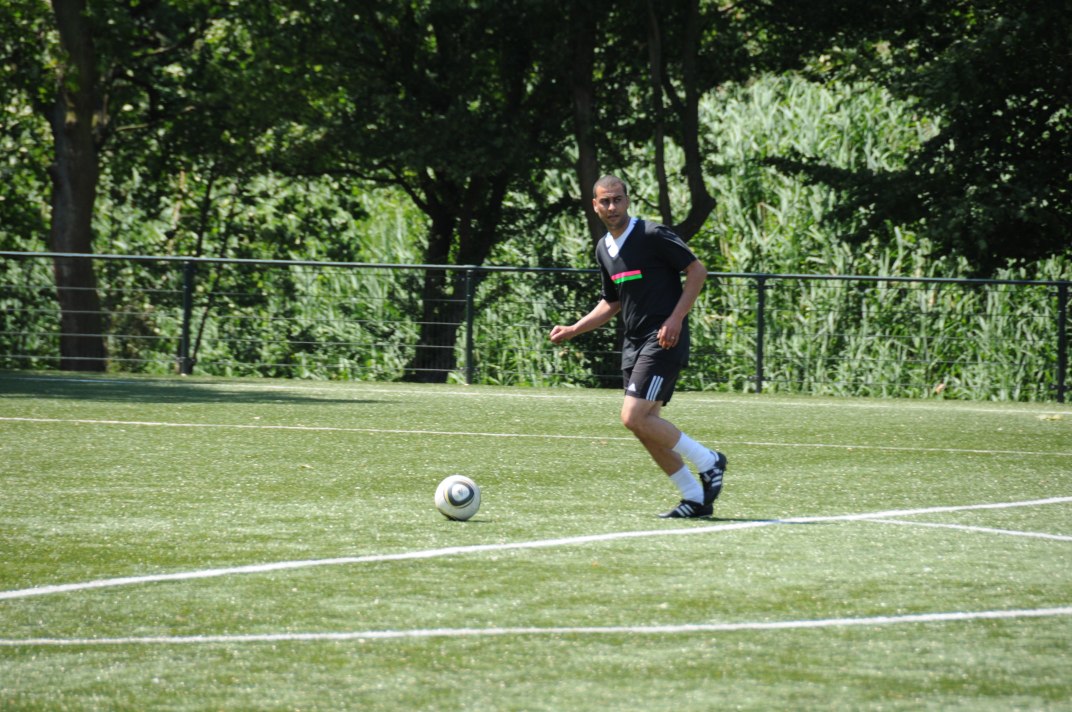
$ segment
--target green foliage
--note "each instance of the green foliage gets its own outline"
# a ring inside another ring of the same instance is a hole
[[[932,125],[876,86],[833,83],[821,86],[793,76],[771,76],[747,85],[731,87],[711,98],[704,116],[710,117],[706,125],[718,164],[712,170],[719,206],[706,231],[693,240],[709,250],[717,246],[718,263],[728,271],[870,273],[852,264],[855,258],[871,246],[853,250],[842,243],[823,221],[838,202],[839,192],[784,175],[769,164],[773,158],[788,155],[805,155],[847,171],[893,169],[932,132]]]
[[[773,166],[770,158],[795,152],[846,170],[895,170],[937,130],[935,123],[874,85],[816,84],[799,78],[771,76],[749,84],[725,89],[704,105],[709,144],[717,148],[711,188],[720,205],[706,227],[689,243],[709,266],[725,272],[798,273],[826,275],[872,275],[954,278],[972,274],[966,260],[933,258],[933,244],[916,232],[890,227],[893,238],[856,245],[839,240],[826,220],[843,196],[830,187],[793,178]],[[773,283],[768,294],[765,375],[767,389],[841,394],[1033,399],[1050,399],[1055,382],[1056,296],[1050,287],[971,288],[884,284],[869,287],[857,282],[786,282]],[[696,336],[693,363],[682,383],[689,388],[747,390],[755,386],[755,286],[748,280],[726,278],[712,283],[702,296],[691,321]],[[562,300],[550,289],[530,290],[520,280],[516,290],[555,314],[548,323],[569,322],[585,310],[585,304]],[[1052,259],[1028,268],[1004,270],[995,275],[1006,279],[1069,280],[1068,261]],[[575,259],[558,263],[591,266],[590,247],[577,224],[555,225],[556,247],[571,245]],[[639,155],[634,175],[634,204],[642,215],[650,215],[654,178]],[[571,373],[546,347],[531,359],[536,371]],[[607,362],[595,371],[612,383],[615,365]],[[579,288],[594,301],[597,287],[593,277]],[[604,349],[595,343],[578,348],[574,358]],[[531,343],[526,335],[511,332],[501,340]],[[518,249],[515,263],[541,255]],[[558,382],[552,375],[537,383]]]
[[[838,47],[819,59],[812,68],[828,74],[838,71],[877,80],[921,112],[938,118],[939,131],[904,157],[904,166],[840,171],[820,159],[806,158],[794,167],[846,191],[841,208],[830,216],[857,243],[878,236],[893,239],[886,222],[927,234],[936,255],[965,257],[976,275],[991,275],[1012,261],[1029,262],[1067,253],[1072,225],[1072,67],[1067,51],[1072,35],[1072,6],[1065,2],[1025,4],[1006,0],[881,3],[831,0],[791,9],[805,35],[837,16]]]
[[[593,148],[633,183],[636,202],[649,216],[714,215],[695,233],[695,247],[712,267],[729,270],[955,275],[997,270],[1011,257],[1031,260],[1067,249],[1069,70],[1060,50],[1068,41],[1070,10],[1058,2],[1028,11],[1011,2],[866,3],[844,0],[726,7],[694,2],[620,4],[597,16],[571,3],[448,1],[234,3],[215,0],[89,3],[82,26],[96,51],[95,132],[104,170],[94,223],[98,251],[344,260],[406,255],[404,261],[588,266],[590,249],[577,219],[564,217],[585,191],[574,182],[571,150]],[[40,2],[14,0],[3,7],[0,159],[0,247],[40,247],[48,218],[46,170],[51,162],[44,113],[53,104],[63,64],[50,9]],[[458,284],[431,279],[420,286],[424,313],[410,316],[424,326],[457,318]],[[369,201],[399,216],[394,246],[357,235]],[[803,62],[809,75],[827,81],[823,87],[777,73]],[[697,187],[697,155],[705,156],[706,183]],[[393,185],[393,193],[367,197],[373,185]],[[594,101],[583,117],[577,91]],[[484,297],[491,304],[504,289],[495,284]],[[562,17],[578,22],[563,34]],[[289,299],[296,286],[277,285]],[[697,137],[693,111],[702,111]]]
[[[943,277],[968,275],[966,263],[927,257],[932,246],[917,233],[894,229],[895,241],[850,247],[832,235],[824,218],[838,202],[836,190],[794,179],[769,165],[768,158],[793,150],[846,168],[893,168],[932,133],[934,125],[878,88],[773,77],[723,90],[703,105],[708,137],[718,158],[710,188],[720,206],[691,246],[717,271]],[[764,389],[814,392],[970,398],[1049,399],[1054,385],[1055,297],[1048,289],[979,289],[887,284],[862,293],[857,283],[780,281],[769,285]],[[149,175],[106,173],[95,230],[103,252],[408,264],[421,262],[427,220],[406,195],[335,178],[292,178],[275,173],[240,181],[193,166],[172,177],[171,188],[149,201]],[[414,354],[422,315],[420,273],[414,270],[264,269],[206,264],[197,268],[192,340],[197,373],[286,375],[314,378],[397,379]],[[598,299],[594,274],[492,274],[475,284],[475,381],[500,384],[619,386],[615,329],[601,330],[568,347],[551,347],[545,336],[553,323],[570,323]],[[174,370],[181,322],[181,274],[176,264],[101,263],[102,295],[111,318],[113,369],[160,373]],[[755,287],[749,280],[724,278],[710,283],[694,313],[695,357],[682,386],[689,389],[749,390],[755,373]],[[495,264],[592,268],[591,244],[581,216],[552,198],[578,191],[569,174],[550,173],[535,188],[544,202],[513,194],[503,210],[544,217],[539,229],[511,233],[488,258]],[[8,364],[49,366],[54,344],[28,334],[54,331],[48,269],[6,263],[5,353],[34,355]],[[1070,279],[1069,262],[1055,259],[999,273],[1009,279]],[[647,217],[654,178],[638,155],[635,188],[637,212]],[[458,327],[455,360],[465,364],[466,333]]]
[[[0,111],[5,112],[0,124],[0,184],[3,188],[0,192],[0,250],[41,250],[44,246],[48,228],[48,192],[50,188],[45,170],[47,163],[44,147],[48,145],[48,126],[18,97],[11,97],[7,103],[0,101]]]

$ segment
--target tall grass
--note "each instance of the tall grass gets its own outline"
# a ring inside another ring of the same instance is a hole
[[[917,226],[889,226],[889,234],[855,247],[846,244],[826,219],[840,198],[833,189],[778,172],[766,159],[794,155],[846,170],[886,171],[901,168],[908,154],[937,132],[937,123],[874,86],[837,84],[822,86],[792,76],[770,77],[742,86],[730,86],[707,98],[704,111],[709,160],[709,186],[718,208],[690,244],[710,268],[733,273],[791,273],[960,279],[969,273],[965,262],[931,257],[931,243]],[[1053,398],[1058,301],[1051,287],[966,287],[914,284],[774,280],[768,284],[764,354],[764,388],[818,393],[1024,399]],[[748,390],[755,387],[757,322],[755,281],[723,279],[706,290],[693,313],[694,359],[684,385],[695,388]],[[639,151],[625,171],[632,182],[634,212],[653,218],[655,181],[650,155]],[[996,276],[1002,279],[1069,280],[1072,276],[1067,260],[1055,258],[1039,264],[1008,269]],[[591,265],[590,246],[579,221],[556,227],[575,247],[572,264]],[[558,357],[537,348],[531,335],[512,335],[544,358],[533,368],[550,374],[564,368]],[[550,321],[571,321],[584,307],[562,307]],[[680,185],[671,200],[679,216],[687,209],[687,196]],[[597,287],[594,277],[584,288],[594,302]],[[519,250],[514,257],[521,262],[533,255]]]
[[[707,98],[704,109],[710,190],[717,200],[715,212],[689,244],[712,270],[724,273],[788,273],[956,278],[967,274],[963,262],[929,257],[930,243],[918,226],[890,226],[886,239],[849,247],[825,220],[839,200],[835,190],[780,173],[766,161],[775,156],[804,156],[844,170],[892,170],[935,131],[935,123],[876,88],[864,85],[816,85],[794,77],[768,77],[747,85],[727,87]],[[803,392],[1031,400],[1053,398],[1057,300],[1051,287],[959,287],[930,284],[782,280],[767,281],[763,388]],[[390,380],[399,378],[418,344],[420,276],[417,270],[273,269],[202,266],[198,273],[192,336],[200,373]],[[292,182],[263,176],[235,191],[202,226],[209,256],[316,259],[399,264],[420,262],[426,220],[404,196],[385,192],[350,192],[332,180]],[[593,274],[493,274],[480,283],[475,299],[475,380],[490,384],[618,386],[615,330],[603,329],[567,346],[553,347],[545,337],[552,324],[572,322],[598,300],[598,280]],[[109,348],[115,369],[154,372],[174,370],[181,319],[181,277],[172,265],[101,263],[102,294],[111,318]],[[756,387],[756,280],[729,277],[712,281],[693,311],[694,356],[683,387],[745,391]],[[7,262],[0,274],[3,366],[47,368],[56,363],[58,322],[46,264]],[[153,215],[117,201],[114,191],[104,193],[98,226],[100,251],[192,254],[191,220],[171,220],[195,201]],[[578,210],[495,249],[492,264],[592,267],[591,240]],[[606,168],[624,173],[633,185],[634,214],[655,218],[652,156],[639,151],[628,166]],[[1008,279],[1070,280],[1069,259],[1056,258],[1037,264],[1011,267],[997,276]],[[546,178],[547,195],[581,194],[570,175],[556,174]],[[672,201],[680,216],[687,206],[683,185],[676,186]],[[510,211],[533,211],[539,208],[514,195]],[[464,364],[466,340],[460,324],[456,356]]]

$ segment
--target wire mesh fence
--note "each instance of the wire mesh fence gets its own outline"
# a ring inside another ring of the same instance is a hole
[[[101,335],[110,371],[145,373],[172,372],[333,379],[447,381],[507,385],[620,387],[618,335],[611,326],[556,346],[546,338],[554,323],[572,323],[598,301],[599,279],[593,270],[267,261],[94,255],[77,257],[94,263],[103,329]],[[850,276],[714,274],[691,313],[692,360],[679,385],[684,389],[799,392],[821,394],[1065,401],[1067,377],[1068,282],[957,280]],[[51,370],[79,355],[61,354],[63,327],[49,253],[0,253],[0,367]]]

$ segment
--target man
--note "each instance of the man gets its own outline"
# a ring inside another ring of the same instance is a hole
[[[590,312],[571,326],[555,325],[550,333],[551,342],[560,343],[605,325],[621,312],[625,330],[622,357],[625,396],[621,412],[622,423],[633,433],[682,494],[680,503],[659,517],[688,518],[709,516],[720,493],[727,461],[724,455],[698,444],[661,416],[661,408],[669,402],[682,367],[687,363],[690,344],[687,317],[706,279],[707,270],[678,236],[666,227],[629,216],[629,200],[623,180],[609,174],[598,180],[593,189],[593,208],[609,232],[597,242],[596,255],[602,278],[602,298]],[[698,481],[682,458],[690,460],[701,474]],[[680,275],[685,274],[683,287]]]

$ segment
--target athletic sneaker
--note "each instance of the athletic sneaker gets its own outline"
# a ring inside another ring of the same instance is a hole
[[[658,515],[660,518],[695,518],[708,516],[712,513],[712,509],[710,505],[705,505],[699,502],[683,499],[676,507],[669,511]]]
[[[713,505],[714,501],[718,498],[722,489],[724,473],[727,466],[727,459],[725,455],[717,451],[712,450],[711,452],[716,458],[715,462],[711,469],[705,471],[700,473],[700,479],[704,489],[704,505],[709,508]]]

